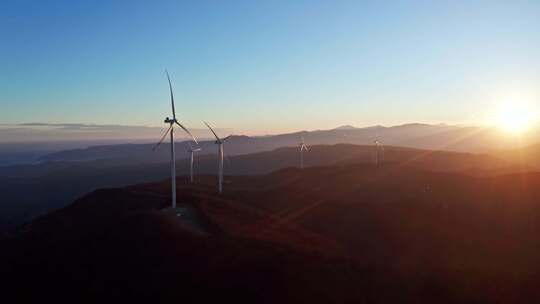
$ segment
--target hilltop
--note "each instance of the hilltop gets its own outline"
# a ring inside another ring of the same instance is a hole
[[[524,173],[496,176],[473,176],[455,172],[432,172],[393,162],[378,166],[360,163],[310,167],[306,169],[286,168],[267,175],[226,177],[225,194],[220,196],[216,193],[214,176],[201,176],[193,187],[183,178],[178,178],[180,207],[191,210],[190,220],[196,219],[202,228],[195,228],[190,221],[169,215],[164,209],[169,205],[169,185],[167,181],[92,192],[69,206],[33,221],[15,236],[4,242],[1,259],[9,264],[10,289],[17,295],[32,296],[23,292],[29,283],[38,288],[36,295],[55,295],[62,285],[61,295],[91,299],[109,299],[114,296],[130,299],[172,299],[203,302],[232,300],[242,303],[308,302],[317,303],[399,302],[403,303],[530,302],[540,299],[537,287],[539,274],[537,236],[540,231],[540,173]]]

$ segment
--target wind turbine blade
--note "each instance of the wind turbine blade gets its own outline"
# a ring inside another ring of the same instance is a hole
[[[170,90],[171,102],[172,107],[173,119],[176,119],[175,110],[174,99],[173,90],[169,74],[167,70],[165,70],[168,81],[169,86]]]
[[[304,150],[309,151],[308,147],[306,146],[308,145],[302,144],[302,149],[306,149]]]
[[[190,135],[190,136],[195,143],[198,144],[198,142],[196,138],[190,133],[188,129],[184,127],[184,126],[177,121],[174,122],[179,126],[189,135]]]
[[[228,136],[222,139],[222,143],[223,142],[230,138],[231,137],[233,136],[231,135]]]
[[[172,125],[169,126],[169,127],[158,143],[154,146],[152,150],[155,151],[155,150],[164,140],[171,130],[172,129]]]
[[[209,128],[216,138],[218,142],[221,142],[221,140],[215,132],[207,122],[204,122],[207,127]]]

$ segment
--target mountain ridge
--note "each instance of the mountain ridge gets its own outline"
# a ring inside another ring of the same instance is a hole
[[[0,192],[3,198],[0,211],[0,230],[12,228],[36,216],[67,205],[77,197],[93,190],[104,187],[117,187],[163,179],[168,177],[170,171],[168,162],[141,163],[137,158],[122,158],[124,159],[99,160],[80,162],[51,162],[36,166],[31,165],[0,168]],[[385,161],[401,163],[405,167],[414,167],[432,171],[460,172],[469,174],[486,176],[531,170],[528,166],[515,164],[508,160],[504,160],[488,155],[424,150],[387,146],[385,150]],[[288,147],[269,151],[227,157],[225,164],[225,175],[255,175],[266,174],[282,168],[299,166],[299,155],[296,147]],[[305,166],[315,166],[336,164],[345,165],[357,163],[373,163],[374,147],[342,144],[328,146],[324,145],[311,146],[309,153],[305,154]],[[215,174],[217,161],[216,155],[204,155],[196,155],[195,175]],[[188,162],[184,159],[177,161],[177,175],[188,175]]]
[[[345,143],[352,144],[371,145],[376,137],[383,145],[389,145],[425,149],[441,149],[450,151],[483,153],[498,150],[502,147],[513,148],[519,145],[518,141],[502,136],[500,132],[494,128],[459,126],[440,124],[434,125],[419,123],[411,123],[391,127],[375,126],[360,128],[349,126],[343,126],[328,130],[304,131],[282,134],[263,136],[257,136],[233,135],[226,143],[225,151],[230,155],[240,155],[273,150],[282,147],[288,147],[297,146],[303,136],[307,145],[334,144]],[[153,144],[135,144],[129,145],[123,144],[121,145],[105,145],[83,149],[67,150],[46,155],[41,157],[39,161],[75,161],[105,159],[118,159],[128,156],[147,162],[165,161],[169,158],[167,149],[159,148],[156,152],[152,151]],[[200,144],[203,154],[215,154],[214,140],[202,140]],[[186,140],[175,144],[177,151],[186,150],[188,146]],[[533,137],[533,142],[540,142],[540,138]],[[184,158],[183,154],[179,153],[177,158]]]

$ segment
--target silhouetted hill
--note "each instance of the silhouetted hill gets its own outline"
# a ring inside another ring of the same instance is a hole
[[[126,158],[120,159],[110,159],[80,162],[49,162],[38,165],[24,165],[0,168],[0,191],[2,198],[0,208],[0,229],[12,227],[36,216],[66,205],[81,195],[99,188],[125,186],[131,184],[160,180],[169,177],[169,163],[139,162],[137,158]],[[409,149],[387,146],[385,152],[385,159],[389,162],[397,162],[407,166],[434,171],[466,172],[476,175],[500,174],[523,170],[504,161],[485,155]],[[225,171],[227,175],[243,175],[266,174],[279,169],[299,166],[299,156],[297,148],[281,148],[273,151],[228,157],[225,163]],[[339,144],[331,146],[312,146],[309,152],[305,154],[305,165],[310,166],[355,163],[373,163],[374,151],[373,146],[360,146]],[[195,174],[214,174],[218,168],[216,155],[196,155]],[[178,175],[188,174],[188,164],[186,160],[177,161]],[[228,145],[224,147],[227,152]]]
[[[363,303],[508,303],[537,302],[540,298],[537,286],[540,281],[538,234],[540,230],[540,173],[529,173],[484,177],[442,172],[431,172],[397,163],[379,165],[350,163],[304,169],[288,168],[267,175],[227,177],[224,195],[217,195],[214,176],[200,176],[196,185],[187,185],[184,178],[178,178],[179,205],[194,211],[204,230],[193,229],[185,218],[170,216],[164,209],[169,203],[169,182],[164,182],[97,191],[77,200],[74,204],[33,221],[15,236],[3,242],[1,257],[10,280],[5,287],[20,300],[33,297],[66,296],[72,301],[79,299],[102,300],[120,297],[125,301],[136,299],[168,299],[190,302],[230,301],[244,303]],[[33,293],[26,293],[28,284],[36,288]]]
[[[333,297],[354,299],[360,297],[357,293],[344,295],[351,290],[340,284],[342,274],[362,280],[363,276],[332,252],[332,246],[300,229],[286,226],[264,235],[257,235],[257,231],[244,230],[242,224],[268,220],[255,212],[237,207],[234,202],[196,192],[187,196],[198,200],[200,211],[206,220],[212,220],[208,234],[195,232],[174,217],[157,210],[165,206],[166,196],[132,188],[103,190],[97,191],[50,215],[39,219],[27,226],[20,236],[6,241],[0,257],[11,280],[4,285],[9,292],[4,294],[20,301],[53,298],[57,300],[109,301],[117,297],[124,300],[179,300],[183,302],[207,303],[226,300],[238,303],[260,303],[293,302],[293,300],[312,299],[317,302],[334,301]],[[33,285],[33,293],[25,293],[25,284]],[[322,283],[329,278],[335,278],[334,282]],[[182,199],[188,198],[184,192]]]

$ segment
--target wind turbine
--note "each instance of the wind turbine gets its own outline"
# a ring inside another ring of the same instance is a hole
[[[193,183],[194,178],[193,178],[194,160],[194,152],[202,151],[201,150],[201,148],[195,148],[189,143],[188,142],[189,147],[188,151],[190,155],[190,182]]]
[[[375,154],[375,164],[378,165],[379,165],[380,161],[384,161],[384,147],[378,139],[376,139],[375,138],[374,143],[376,149]],[[379,158],[379,154],[382,153],[382,159]]]
[[[223,175],[223,166],[224,156],[223,145],[226,140],[232,136],[230,135],[224,138],[219,138],[217,134],[215,132],[207,122],[204,122],[205,124],[210,130],[214,135],[216,138],[215,144],[219,145],[218,146],[218,169],[219,189],[219,193],[222,193]]]
[[[300,168],[303,169],[304,167],[304,162],[303,153],[305,149],[305,151],[309,151],[309,150],[307,146],[304,141],[304,137],[302,135],[301,139],[301,143],[299,144],[300,154]]]
[[[170,92],[172,111],[173,118],[166,117],[164,122],[169,124],[169,127],[158,143],[153,147],[153,151],[163,142],[168,134],[170,134],[171,148],[171,179],[172,201],[172,207],[176,209],[176,175],[175,156],[174,133],[174,126],[175,124],[182,128],[192,139],[196,143],[198,143],[195,137],[190,133],[188,129],[178,122],[175,111],[174,99],[173,90],[171,82],[170,77],[166,69],[165,71],[168,81]]]

